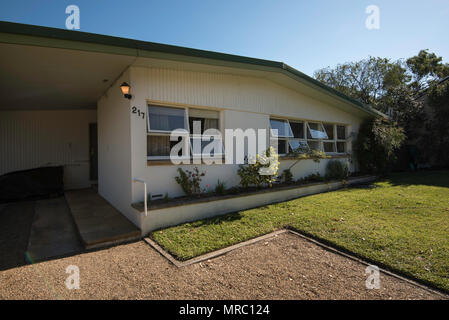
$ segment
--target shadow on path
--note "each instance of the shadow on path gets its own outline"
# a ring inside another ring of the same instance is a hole
[[[0,270],[8,269],[20,266],[26,264],[25,253],[27,249],[29,237],[35,213],[35,201],[28,201],[24,202],[10,203],[0,206]]]
[[[83,248],[80,240],[72,217],[66,201],[64,197],[58,197],[58,198],[2,204],[0,207],[0,270],[4,270],[22,266],[26,264],[43,261],[75,254],[83,252]]]

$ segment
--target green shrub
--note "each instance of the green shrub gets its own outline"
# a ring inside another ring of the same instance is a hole
[[[221,180],[218,180],[216,185],[215,188],[215,193],[219,195],[222,195],[226,193],[226,187],[225,183],[220,181]]]
[[[196,195],[196,196],[201,194],[201,177],[205,176],[205,172],[200,173],[198,168],[196,166],[193,171],[187,170],[184,172],[182,168],[178,168],[179,177],[175,177],[176,182],[180,185],[183,190],[185,194],[189,196]]]
[[[271,187],[276,178],[278,171],[279,163],[278,159],[278,155],[272,146],[260,155],[258,154],[254,162],[246,165],[240,165],[238,170],[238,174],[240,177],[240,185],[244,188],[251,186],[261,187],[266,185]],[[260,174],[260,170],[264,168],[269,171],[269,174]],[[271,158],[272,162],[267,160]]]
[[[297,183],[302,184],[313,182],[319,182],[324,181],[324,179],[320,174],[318,171],[317,173],[306,176],[297,180]]]
[[[344,165],[340,160],[331,160],[327,163],[326,170],[326,174],[325,176],[326,180],[340,180],[347,179],[349,175],[349,164],[347,160]]]
[[[293,179],[293,174],[292,174],[290,169],[285,169],[280,177],[281,182],[288,184],[292,184],[294,182]]]
[[[403,129],[387,119],[381,118],[364,121],[360,127],[357,138],[355,142],[353,148],[361,170],[362,172],[375,173],[387,173],[396,159],[395,151],[399,149],[406,137],[403,131]]]

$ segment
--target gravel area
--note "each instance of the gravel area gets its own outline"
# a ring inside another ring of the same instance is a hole
[[[0,299],[201,299],[442,299],[439,295],[435,294],[396,278],[381,273],[380,290],[368,290],[365,286],[365,266],[357,262],[326,250],[294,235],[286,233],[274,238],[237,249],[227,254],[208,261],[180,268],[175,267],[150,246],[142,241],[78,255],[66,258],[0,271]],[[68,290],[65,286],[65,279],[69,276],[65,272],[68,265],[77,265],[80,270],[80,290]]]

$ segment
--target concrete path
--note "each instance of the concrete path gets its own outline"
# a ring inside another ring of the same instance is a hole
[[[135,240],[140,238],[141,234],[140,230],[135,226],[117,210],[108,203],[108,202],[92,189],[84,189],[80,190],[66,191],[65,196],[82,240],[84,246],[87,249],[102,247],[118,243]]]
[[[30,235],[27,252],[32,262],[36,262],[77,253],[83,250],[75,225],[64,197],[49,199],[36,201],[35,208],[35,216]]]

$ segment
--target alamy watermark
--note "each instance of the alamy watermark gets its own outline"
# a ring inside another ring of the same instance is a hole
[[[380,10],[378,6],[376,5],[370,5],[366,7],[365,12],[368,16],[365,21],[365,25],[368,30],[376,30],[380,29]]]
[[[79,30],[80,28],[80,10],[78,6],[76,5],[70,5],[66,7],[65,13],[69,15],[66,19],[65,24],[66,28],[69,30]]]
[[[65,285],[67,289],[72,290],[76,289],[80,289],[80,271],[78,266],[74,265],[69,265],[65,270],[67,274],[69,274],[65,281]]]
[[[201,121],[193,121],[193,135],[184,129],[178,129],[171,131],[170,138],[170,142],[178,142],[170,148],[170,159],[173,164],[204,164],[208,165],[215,164],[222,164],[224,159],[224,164],[254,164],[257,160],[262,164],[268,166],[260,168],[259,174],[264,175],[273,175],[277,164],[277,154],[271,151],[268,156],[266,151],[271,149],[267,145],[267,141],[270,140],[270,146],[276,151],[278,142],[277,137],[277,129],[271,130],[271,138],[267,133],[267,129],[257,129],[249,128],[244,130],[239,128],[235,129],[225,129],[224,140],[222,133],[217,129],[208,129],[203,132],[201,132]]]
[[[367,289],[380,289],[380,274],[379,267],[378,267],[374,265],[370,265],[365,269],[365,273],[367,276],[367,278],[365,282],[365,285]]]

